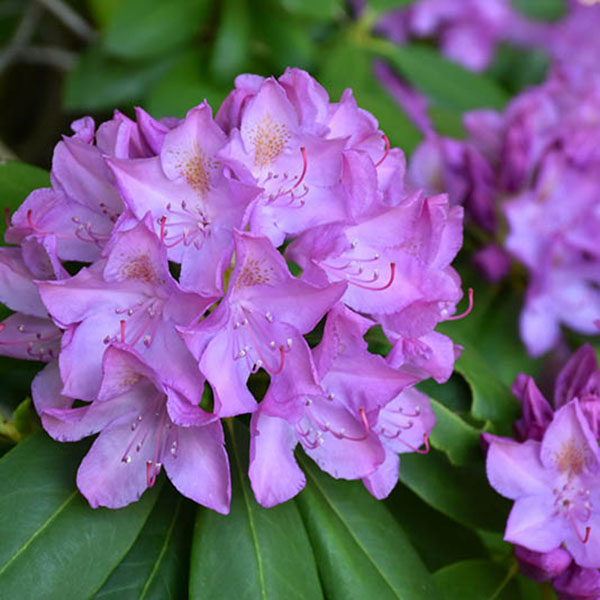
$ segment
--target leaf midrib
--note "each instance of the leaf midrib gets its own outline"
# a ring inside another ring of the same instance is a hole
[[[180,497],[171,523],[168,530],[163,544],[152,569],[140,594],[140,600],[143,600],[146,596],[151,584],[154,580],[158,571],[159,567],[162,562],[168,546],[172,537],[181,507],[182,501],[181,497]]]
[[[0,578],[7,570],[29,547],[48,527],[77,495],[77,490],[74,490],[66,499],[35,532],[28,539],[0,570]]]
[[[397,594],[395,589],[392,584],[384,573],[378,566],[376,562],[372,558],[363,545],[354,533],[352,529],[332,502],[330,502],[328,497],[323,490],[314,476],[309,470],[305,470],[324,499],[350,534],[352,538],[360,549],[367,557],[369,561],[380,575],[385,583],[396,597],[401,598]]]
[[[234,435],[232,436],[236,465],[241,488],[244,496],[244,502],[248,516],[249,524],[256,556],[259,582],[261,597],[265,600],[267,599],[264,571],[263,560],[258,539],[254,518],[250,504],[246,487],[244,484],[243,479],[244,474],[241,467],[238,451],[238,445]]]

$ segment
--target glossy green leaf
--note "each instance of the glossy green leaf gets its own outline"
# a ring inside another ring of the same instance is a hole
[[[455,414],[464,415],[470,414],[472,402],[471,390],[463,377],[457,373],[453,373],[450,379],[443,384],[439,384],[432,379],[428,379],[417,384],[417,388],[429,396],[434,398]]]
[[[8,598],[42,597],[46,600],[89,597],[98,589],[129,550],[143,526],[156,500],[157,489],[145,494],[141,500],[121,510],[91,509],[74,485],[77,466],[87,446],[61,444],[40,433],[22,442],[0,460],[0,480],[2,484],[0,496],[0,588],[2,596]]]
[[[199,509],[197,517],[191,556],[190,595],[191,599],[218,598],[231,598],[237,600],[274,599],[304,600],[308,598],[318,600],[322,595],[313,554],[307,535],[295,502],[291,501],[270,509],[261,508],[255,500],[247,478],[247,465],[248,433],[240,423],[233,422],[234,435],[228,437],[232,476],[233,494],[230,515],[224,516],[207,509]]]
[[[213,48],[210,64],[210,72],[214,80],[232,86],[233,80],[238,74],[247,70],[249,53],[251,25],[250,18],[251,7],[246,0],[223,0],[220,4],[221,15]]]
[[[146,523],[134,545],[103,586],[94,596],[94,600],[178,600],[187,596],[187,588],[191,537],[195,504],[182,496],[170,485],[165,485]]]
[[[213,5],[211,0],[143,0],[122,0],[106,27],[104,42],[104,47],[108,53],[120,58],[135,59],[146,59],[152,57],[162,56],[170,50],[180,46],[189,40],[204,27]]]
[[[488,557],[489,554],[479,535],[470,528],[466,527],[447,517],[424,502],[406,486],[401,483],[394,488],[391,494],[384,502],[409,537],[428,569],[434,571],[449,564],[459,561],[474,558]]]
[[[515,562],[508,566],[485,560],[470,560],[457,563],[443,568],[435,573],[434,578],[439,587],[444,593],[444,600],[518,600],[520,596],[519,589],[515,581],[518,568]]]
[[[64,102],[67,109],[71,111],[113,109],[117,107],[130,106],[136,103],[140,103],[147,92],[164,74],[173,64],[174,58],[169,56],[165,58],[158,58],[150,63],[142,65],[124,63],[112,60],[107,57],[97,48],[92,48],[80,56],[73,70],[67,76],[64,94]]]
[[[444,58],[439,52],[432,48],[415,44],[411,45],[397,46],[390,43],[381,43],[376,46],[409,82],[435,102],[458,111],[480,108],[490,108],[501,109],[509,99],[508,94],[492,80],[480,74],[476,74],[453,62]]]
[[[484,421],[489,420],[498,426],[498,431],[503,431],[520,415],[520,407],[517,400],[513,397],[509,389],[498,377],[496,373],[474,346],[464,340],[457,340],[463,347],[461,358],[456,362],[455,370],[462,374],[471,388],[473,397],[472,412],[475,417]]]
[[[39,187],[48,187],[50,184],[49,173],[43,169],[17,161],[9,161],[0,164],[0,206],[9,209],[12,214],[22,203],[30,192]],[[0,242],[3,243],[6,226],[4,218],[0,219]]]
[[[384,504],[371,497],[360,482],[337,481],[322,472],[308,460],[303,460],[302,464],[307,476],[307,486],[297,499],[317,557],[317,562],[326,597],[330,600],[348,600],[365,598],[415,600],[436,600],[440,597],[430,575],[404,532],[391,515]]]
[[[465,526],[494,531],[503,531],[510,508],[510,502],[498,495],[490,486],[486,478],[483,461],[463,467],[453,466],[441,452],[433,450],[426,457],[415,454],[407,454],[402,456],[400,472],[400,480],[422,499],[434,508]]]
[[[458,465],[463,465],[477,461],[481,457],[480,432],[476,428],[467,423],[459,416],[433,397],[430,396],[432,408],[436,416],[436,424],[431,434],[430,440],[434,447],[445,452],[452,463]]]

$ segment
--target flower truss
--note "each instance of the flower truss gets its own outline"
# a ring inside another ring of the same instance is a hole
[[[269,507],[295,496],[306,483],[293,451],[299,447],[326,472],[337,478],[360,479],[377,499],[387,496],[398,480],[399,454],[426,449],[435,418],[427,397],[412,386],[424,379],[448,380],[460,348],[435,329],[438,322],[453,319],[462,294],[460,279],[451,264],[462,244],[462,207],[451,207],[445,195],[429,195],[405,184],[405,159],[401,149],[391,148],[373,116],[358,107],[350,89],[335,103],[307,72],[290,68],[278,79],[242,74],[214,117],[206,102],[190,110],[185,118],[156,120],[139,108],[133,120],[118,112],[98,128],[89,117],[73,123],[74,134],[56,145],[49,188],[35,190],[11,217],[5,240],[13,246],[0,250],[0,300],[15,312],[0,325],[0,353],[48,363],[33,381],[32,398],[47,432],[58,441],[71,441],[99,433],[79,469],[76,483],[91,505],[117,508],[135,501],[163,471],[182,494],[221,513],[228,513],[232,487],[221,419],[251,413],[249,477],[257,500]],[[365,333],[379,324],[393,346],[387,358],[368,351]],[[265,397],[254,394],[256,380],[269,384]]]
[[[559,374],[556,381],[553,408],[544,397],[531,377],[519,374],[512,391],[522,404],[523,416],[513,425],[519,441],[487,434],[482,435],[489,446],[487,453],[487,474],[491,485],[502,495],[515,501],[507,523],[505,539],[515,544],[515,552],[524,574],[537,581],[551,580],[560,598],[597,598],[600,591],[600,455],[598,443],[600,436],[600,371],[595,353],[591,346],[585,344],[575,353]]]
[[[600,6],[585,6],[579,2],[573,2],[565,18],[550,26],[536,42],[552,56],[552,67],[547,80],[518,94],[503,111],[480,110],[464,113],[463,120],[468,139],[458,140],[438,135],[427,115],[427,100],[405,86],[385,64],[378,65],[378,76],[399,101],[424,133],[425,138],[414,153],[408,171],[408,184],[430,193],[447,192],[452,205],[463,205],[470,219],[490,241],[473,259],[490,280],[498,281],[509,272],[511,258],[519,262],[527,272],[528,283],[524,307],[520,317],[520,334],[530,354],[536,357],[556,347],[561,339],[561,325],[588,336],[598,333],[594,323],[600,313],[600,186],[597,174],[600,166],[600,72],[594,51],[580,53],[580,47],[597,48],[600,23]],[[431,1],[415,4],[422,12],[437,4]]]

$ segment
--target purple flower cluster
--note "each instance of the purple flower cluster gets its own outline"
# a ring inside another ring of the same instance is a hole
[[[190,110],[184,119],[156,120],[138,108],[135,122],[119,112],[97,128],[89,117],[73,123],[74,134],[55,146],[51,176],[52,188],[35,190],[12,216],[5,240],[17,246],[0,249],[0,300],[16,312],[0,325],[0,353],[49,363],[33,380],[32,397],[45,429],[57,440],[70,441],[100,432],[78,471],[77,484],[92,506],[121,507],[137,499],[163,470],[181,493],[221,513],[229,511],[231,488],[221,418],[251,413],[250,481],[259,503],[269,507],[295,496],[306,482],[293,454],[297,444],[324,470],[336,478],[361,479],[373,495],[383,499],[397,483],[399,455],[425,446],[435,419],[427,398],[411,386],[428,376],[444,382],[451,374],[457,351],[452,341],[434,330],[438,322],[452,319],[462,294],[459,277],[450,265],[462,244],[462,207],[450,207],[446,195],[432,196],[405,187],[405,159],[401,150],[391,148],[373,116],[358,107],[349,89],[338,102],[330,102],[326,91],[304,71],[291,69],[277,80],[242,74],[214,118],[206,102]],[[369,352],[364,333],[379,324],[394,347],[386,358]],[[269,383],[265,397],[258,404],[247,383],[258,379]],[[304,336],[312,332],[316,345],[310,346]]]
[[[531,377],[519,374],[512,391],[522,404],[523,414],[514,427],[519,441],[486,434],[484,438],[489,445],[487,457],[487,473],[490,483],[500,494],[515,501],[507,523],[505,539],[516,545],[515,551],[523,573],[537,581],[551,580],[561,600],[600,597],[600,452],[598,444],[600,437],[600,370],[592,346],[585,345],[576,352],[558,375],[555,387],[553,408],[546,400]]]
[[[474,258],[491,280],[500,280],[510,269],[510,257],[517,259],[528,271],[528,284],[525,306],[520,319],[521,336],[531,355],[537,356],[553,348],[561,338],[561,324],[589,336],[597,332],[594,323],[600,313],[600,186],[597,175],[600,164],[600,72],[597,65],[572,60],[574,31],[581,33],[578,45],[597,44],[595,29],[585,25],[600,23],[600,6],[589,7],[579,6],[571,11],[566,19],[555,26],[555,34],[547,42],[555,57],[554,67],[547,81],[518,95],[502,112],[482,110],[465,113],[463,121],[469,136],[464,141],[442,137],[434,131],[419,97],[411,98],[397,81],[396,97],[416,114],[426,137],[414,153],[409,169],[409,183],[430,193],[447,189],[452,204],[464,205],[471,219],[497,239]],[[507,223],[508,234],[504,235],[503,218]],[[564,29],[573,35],[560,35]]]

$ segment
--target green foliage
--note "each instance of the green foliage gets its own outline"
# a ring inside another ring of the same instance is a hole
[[[107,21],[104,34],[104,47],[107,53],[118,58],[129,59],[145,59],[159,57],[172,50],[187,44],[206,23],[213,7],[211,0],[170,0],[166,3],[162,0],[122,0]]]
[[[295,500],[268,510],[257,504],[250,487],[247,475],[249,436],[244,427],[235,421],[229,431],[229,451],[231,463],[233,494],[230,515],[224,516],[207,509],[199,509],[197,517],[191,559],[190,592],[191,598],[235,598],[239,600],[261,598],[317,599],[322,597],[314,557]]]
[[[489,552],[477,533],[471,529],[460,524],[420,500],[418,496],[403,484],[399,484],[394,489],[389,497],[385,502],[395,518],[400,524],[427,567],[431,572],[458,561],[489,556]]]
[[[173,64],[173,58],[168,56],[146,64],[125,63],[117,61],[105,55],[97,48],[93,48],[80,56],[77,64],[70,74],[66,84],[64,101],[67,108],[73,111],[107,110],[116,107],[125,107],[141,102],[147,92],[167,71]]]
[[[317,562],[326,597],[332,600],[362,599],[372,597],[384,599],[401,598],[405,600],[436,600],[440,598],[431,578],[405,533],[384,506],[369,495],[359,482],[337,482],[316,468],[312,462],[305,460],[301,462],[307,475],[307,487],[297,499],[314,548],[318,558]]]
[[[508,435],[520,408],[509,389],[519,370],[535,376],[543,364],[528,357],[518,335],[518,313],[523,302],[522,282],[514,272],[506,285],[491,285],[477,276],[464,258],[456,265],[466,287],[475,288],[475,306],[468,318],[443,324],[439,329],[463,347],[454,375],[444,385],[428,380],[418,387],[430,397],[437,422],[428,456],[402,455],[399,484],[384,503],[374,500],[359,482],[337,481],[322,472],[304,455],[299,459],[307,477],[306,489],[295,499],[269,510],[256,503],[247,477],[248,449],[247,419],[228,420],[227,445],[232,471],[232,502],[230,515],[222,516],[184,499],[163,479],[137,503],[118,511],[90,508],[75,488],[77,466],[88,445],[60,444],[37,432],[38,420],[27,396],[39,363],[0,358],[0,456],[0,590],[0,598],[93,598],[105,600],[168,598],[255,599],[340,599],[391,598],[405,600],[543,600],[542,588],[516,574],[511,545],[501,541],[510,503],[496,494],[487,483],[480,439],[482,430]],[[378,16],[411,0],[369,0],[359,20],[353,20],[346,1],[336,0],[91,0],[69,4],[92,22],[99,35],[87,42],[71,41],[67,47],[78,59],[55,87],[63,89],[63,107],[72,117],[89,110],[100,121],[116,106],[127,110],[140,103],[156,117],[181,116],[206,98],[216,112],[237,74],[246,71],[278,76],[288,65],[310,69],[335,101],[350,87],[360,106],[372,112],[393,144],[409,154],[423,137],[374,75],[374,60],[382,60],[429,98],[429,114],[439,134],[464,138],[463,112],[479,108],[503,109],[512,94],[543,79],[549,62],[545,54],[502,45],[489,71],[477,75],[444,58],[433,45],[416,43],[398,46],[377,36],[372,30]],[[48,172],[15,160],[0,164],[0,204],[13,212],[33,189],[50,185]],[[515,5],[532,17],[557,19],[565,8],[561,0],[514,0]],[[386,356],[391,346],[378,326],[365,335],[370,351]],[[5,40],[19,21],[14,14],[0,17],[0,32]],[[262,397],[268,382],[262,371],[249,380],[252,391]],[[469,252],[488,239],[473,229],[467,239]],[[55,116],[61,132],[65,132],[66,114]],[[60,112],[51,104],[39,120]],[[7,97],[13,93],[11,80],[1,88]],[[312,346],[321,338],[318,331],[310,340]],[[212,408],[207,392],[203,407]],[[2,319],[10,312],[0,305]]]
[[[93,594],[128,552],[147,519],[156,500],[158,489],[146,494],[139,502],[121,510],[91,509],[75,487],[75,471],[86,447],[79,445],[75,448],[59,444],[40,433],[22,442],[0,460],[0,529],[2,540],[0,547],[0,590],[3,597],[13,598],[42,597],[46,599],[83,598]]]
[[[478,560],[468,560],[450,565],[436,572],[434,578],[439,587],[444,590],[444,600],[517,600],[521,597],[516,583],[514,579],[517,571],[517,564],[512,564],[508,568],[490,561]]]
[[[157,118],[172,116],[183,118],[189,109],[206,99],[213,106],[218,106],[227,94],[229,88],[222,85],[213,83],[206,69],[206,57],[197,53],[190,52],[180,56],[168,71],[150,89],[145,103],[148,111]]]
[[[462,467],[453,466],[440,451],[432,451],[425,459],[415,454],[403,455],[400,473],[400,480],[424,501],[437,510],[468,527],[502,532],[506,523],[510,503],[494,492],[487,482],[483,461]]]
[[[474,74],[461,66],[444,58],[434,49],[427,46],[415,44],[400,46],[382,42],[374,48],[393,64],[404,77],[433,101],[452,109],[462,111],[478,108],[490,108],[501,109],[508,100],[508,94],[492,80],[483,75]]]
[[[99,591],[93,596],[94,600],[154,600],[180,599],[186,596],[192,526],[195,509],[193,503],[183,498],[171,485],[165,485],[145,525],[131,549],[122,561],[112,573]]]

